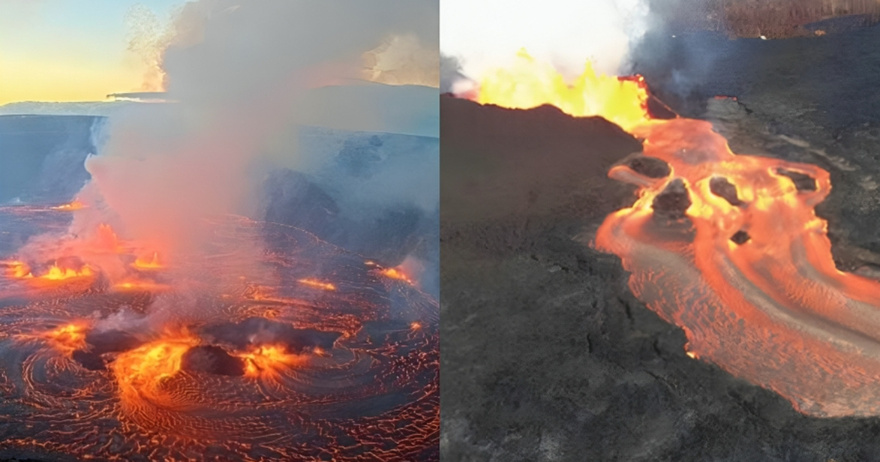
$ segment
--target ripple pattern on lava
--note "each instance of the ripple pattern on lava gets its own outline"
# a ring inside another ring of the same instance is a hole
[[[409,282],[384,276],[375,264],[295,228],[231,217],[212,223],[214,237],[199,254],[185,259],[165,274],[149,273],[158,284],[117,291],[100,276],[43,286],[0,275],[0,393],[0,457],[119,460],[433,460],[439,459],[439,309],[437,301]],[[0,220],[13,236],[49,225],[44,213],[23,209],[0,210]],[[331,285],[302,284],[301,280],[328,281]],[[15,246],[10,242],[1,242],[4,252]]]
[[[644,155],[658,158],[671,165],[675,178],[646,179],[619,166],[612,173],[615,178],[630,181],[641,187],[635,205],[609,215],[597,233],[596,247],[618,255],[631,275],[629,285],[635,295],[666,320],[681,327],[688,337],[688,354],[714,363],[738,377],[776,391],[804,413],[817,416],[880,416],[880,282],[838,270],[833,263],[826,222],[815,214],[814,207],[830,193],[830,174],[819,167],[768,158],[732,154],[725,139],[707,122],[680,118],[666,121],[654,121],[635,130],[645,141]],[[661,213],[681,220],[656,219]]]

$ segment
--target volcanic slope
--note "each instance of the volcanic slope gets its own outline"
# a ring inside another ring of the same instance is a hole
[[[785,399],[685,355],[685,333],[661,320],[630,294],[619,259],[593,250],[587,245],[605,216],[634,200],[633,190],[606,178],[608,168],[640,148],[638,142],[603,119],[573,119],[548,106],[520,112],[444,97],[441,102],[441,215],[442,357],[441,400],[442,414],[441,455],[452,460],[493,457],[508,460],[869,460],[880,451],[872,436],[880,429],[880,419],[818,419],[801,416]],[[706,117],[725,120],[719,131],[737,132],[736,143],[747,144],[743,130],[763,122],[730,99],[709,103]],[[749,139],[768,148],[758,152],[779,157],[793,146],[779,134],[762,130]],[[826,213],[831,229],[841,220],[835,215]],[[831,174],[848,175],[839,168]]]

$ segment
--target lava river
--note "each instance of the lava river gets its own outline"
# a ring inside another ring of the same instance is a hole
[[[814,207],[828,195],[831,187],[828,172],[815,166],[756,156],[735,155],[709,122],[684,118],[655,119],[648,110],[649,96],[642,78],[596,76],[590,68],[571,85],[552,69],[522,55],[516,65],[487,77],[471,97],[482,103],[523,109],[550,103],[573,116],[603,116],[642,141],[643,152],[628,157],[610,170],[609,177],[638,186],[638,197],[632,206],[608,215],[595,237],[596,248],[618,255],[631,275],[629,285],[634,294],[660,316],[686,331],[688,355],[714,363],[733,374],[781,394],[803,413],[818,416],[880,416],[880,282],[837,270],[833,262],[825,222],[814,214]]]
[[[65,255],[49,261],[27,261],[23,256],[9,256],[0,265],[0,456],[60,460],[436,460],[439,431],[439,350],[437,301],[408,280],[382,274],[388,270],[298,229],[231,216],[210,222],[213,238],[199,254],[166,262],[161,252],[142,251],[115,237],[107,226],[95,233],[100,239],[77,256]],[[0,241],[0,253],[12,253],[28,235],[66,230],[68,207],[0,207],[4,233]],[[125,268],[107,269],[110,258],[128,263]]]

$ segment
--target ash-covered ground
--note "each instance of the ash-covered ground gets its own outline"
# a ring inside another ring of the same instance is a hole
[[[638,142],[612,124],[598,118],[574,119],[548,106],[527,111],[507,110],[446,97],[441,100],[441,283],[443,290],[441,302],[441,456],[445,460],[582,460],[674,460],[880,461],[880,418],[819,419],[802,416],[784,398],[685,355],[685,333],[662,320],[631,295],[619,258],[593,250],[588,244],[605,215],[633,202],[633,189],[606,178],[607,168],[640,148]],[[880,27],[870,27],[817,37],[771,41],[729,38],[705,34],[653,37],[655,56],[635,63],[654,91],[682,115],[712,120],[736,153],[763,155],[819,165],[831,173],[833,192],[817,211],[828,223],[835,259],[840,269],[876,276],[880,267],[880,108],[876,78],[880,65]],[[738,99],[714,99],[717,94]]]

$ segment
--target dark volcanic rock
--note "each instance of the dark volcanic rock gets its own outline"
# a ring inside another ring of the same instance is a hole
[[[816,180],[808,175],[794,171],[780,168],[776,170],[778,174],[785,176],[791,179],[798,191],[815,191],[817,188]]]
[[[237,323],[218,324],[205,327],[203,331],[207,337],[218,343],[226,343],[238,349],[244,349],[251,345],[278,343],[285,345],[289,351],[298,352],[309,350],[318,347],[327,350],[331,349],[335,341],[342,335],[338,332],[327,332],[310,329],[296,329],[292,325],[261,318],[250,318]]]
[[[802,416],[779,395],[738,379],[712,365],[687,357],[683,330],[663,321],[631,295],[619,258],[592,250],[588,241],[607,214],[633,202],[632,189],[606,178],[607,169],[640,147],[636,141],[601,119],[570,119],[552,108],[518,111],[441,98],[441,236],[442,241],[441,366],[441,456],[443,460],[561,460],[680,461],[726,460],[819,461],[878,460],[880,419],[819,419]],[[853,190],[861,179],[859,171],[836,170],[847,183],[831,191]],[[865,230],[873,221],[855,225],[852,217],[841,217],[837,208],[830,229],[849,219],[848,230]],[[871,197],[859,196],[844,206],[853,211]],[[746,230],[730,237],[735,241],[747,242]],[[779,139],[778,146],[797,147],[803,156],[803,148]],[[774,55],[765,55],[766,65],[775,66]],[[872,168],[863,157],[846,157]]]
[[[0,119],[0,204],[17,197],[26,200],[69,201],[90,177],[83,163],[87,155],[96,153],[97,148],[92,141],[92,130],[94,125],[103,121],[103,117],[82,116],[35,115],[2,115]]]
[[[745,231],[739,230],[730,238],[732,242],[740,245],[750,240],[750,235]]]
[[[90,351],[76,350],[72,353],[72,359],[78,363],[83,367],[89,370],[97,371],[107,369],[104,361],[99,354]]]
[[[350,225],[350,232],[343,241],[343,246],[369,256],[381,263],[390,266],[394,266],[403,260],[418,244],[424,237],[421,226],[427,218],[425,213],[417,207],[404,205],[399,205],[385,210],[380,214]]]
[[[86,334],[85,342],[90,346],[90,350],[98,354],[113,352],[120,352],[130,350],[140,345],[143,342],[130,333],[118,330],[109,330],[105,331],[91,331]]]
[[[544,106],[528,111],[504,109],[496,106],[482,106],[469,101],[443,97],[441,112],[441,241],[444,246],[449,239],[459,240],[444,222],[462,223],[472,221],[486,224],[498,219],[519,221],[517,226],[530,226],[537,222],[523,223],[524,216],[547,213],[553,209],[572,218],[576,216],[602,216],[626,204],[633,196],[634,188],[606,178],[608,169],[631,153],[641,150],[641,143],[615,125],[601,118],[571,118],[552,106]],[[477,245],[497,245],[489,235]]]
[[[880,98],[875,77],[880,70],[880,26],[874,25],[821,36],[774,40],[746,39],[730,40],[723,34],[675,34],[659,28],[649,33],[634,54],[634,72],[643,74],[649,86],[678,113],[691,117],[717,119],[711,111],[716,95],[733,96],[743,115],[725,120],[733,125],[717,127],[730,139],[733,152],[769,155],[792,161],[816,164],[829,171],[833,188],[828,198],[817,207],[817,215],[829,221],[829,237],[838,268],[850,271],[867,264],[880,265],[880,190]],[[838,24],[854,20],[850,18],[833,21]]]
[[[672,109],[658,98],[650,94],[647,100],[647,109],[652,118],[657,119],[672,119],[678,116]]]
[[[310,231],[320,236],[326,233],[335,225],[339,211],[335,202],[326,192],[310,181],[305,174],[287,169],[279,169],[272,172],[266,180],[265,189],[267,207],[265,217],[267,221],[286,224]]]
[[[210,345],[192,347],[183,356],[181,360],[181,367],[185,370],[193,372],[202,372],[216,375],[239,376],[243,375],[245,370],[245,365],[242,359],[232,356],[222,348]]]
[[[634,171],[649,178],[663,178],[669,175],[671,170],[668,164],[664,161],[657,158],[646,156],[637,155],[632,157],[626,164]]]
[[[312,232],[322,239],[387,267],[394,267],[404,263],[410,268],[425,268],[416,276],[422,289],[439,298],[439,163],[439,137],[369,132],[348,132],[301,126],[297,137],[301,154],[312,161],[301,163],[307,174],[291,172],[274,176],[267,184],[266,204],[268,220],[291,225]]]
[[[662,192],[655,197],[652,203],[652,207],[655,217],[667,218],[675,220],[685,218],[685,211],[690,207],[691,203],[688,191],[682,179],[676,178],[670,182]]]
[[[710,181],[710,191],[715,195],[725,199],[729,203],[734,206],[742,205],[743,203],[738,197],[736,186],[729,182],[728,178],[720,177],[713,177]]]

